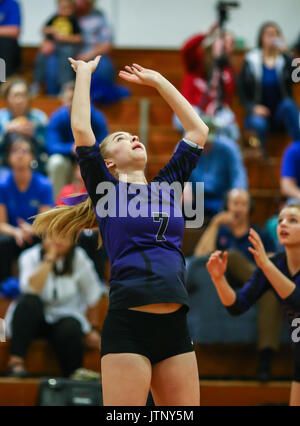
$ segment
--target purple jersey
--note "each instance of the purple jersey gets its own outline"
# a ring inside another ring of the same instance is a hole
[[[188,297],[185,287],[185,261],[181,248],[184,229],[184,219],[180,208],[181,203],[175,192],[169,191],[169,185],[176,183],[182,187],[189,177],[197,162],[202,151],[202,147],[188,141],[184,140],[179,143],[177,148],[169,162],[148,185],[132,184],[118,181],[109,172],[100,153],[98,142],[92,147],[77,147],[77,153],[82,176],[96,213],[103,242],[108,254],[111,266],[110,293],[110,309],[118,309],[157,303],[182,303],[188,307]],[[107,190],[102,189],[107,185]]]
[[[300,270],[293,276],[291,276],[288,269],[286,256],[285,253],[279,253],[270,259],[279,270],[288,278],[295,283],[296,287],[292,294],[285,299],[281,299],[261,270],[262,269],[257,269],[247,284],[237,293],[237,297],[235,303],[227,308],[232,315],[238,315],[248,310],[267,290],[272,289],[281,304],[291,326],[293,319],[300,318]]]

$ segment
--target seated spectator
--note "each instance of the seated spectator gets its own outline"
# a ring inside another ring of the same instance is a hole
[[[74,90],[74,83],[70,82],[64,86],[61,100],[64,105],[53,113],[50,119],[46,134],[46,145],[47,151],[50,156],[47,166],[48,174],[53,183],[55,199],[63,187],[71,182],[73,169],[72,160],[74,157],[73,151],[74,139],[71,127],[71,122],[70,111]],[[92,106],[91,113],[91,117],[92,127],[98,141],[100,142],[106,137],[108,133],[106,120],[103,114]]]
[[[14,0],[0,0],[0,57],[5,61],[6,69],[6,78],[17,72],[21,62],[20,45],[19,47],[18,39],[20,34],[21,20],[20,6],[18,2]]]
[[[205,121],[210,129],[206,144],[196,167],[192,172],[189,180],[191,184],[185,186],[184,194],[185,202],[189,203],[195,200],[197,182],[204,182],[204,207],[205,223],[213,216],[222,210],[224,197],[229,190],[236,188],[247,189],[248,185],[247,173],[243,163],[240,148],[234,141],[224,136],[217,136],[213,122]]]
[[[281,168],[281,178],[280,183],[282,195],[288,198],[288,203],[291,204],[295,203],[296,204],[300,204],[300,145],[298,142],[294,142],[287,147],[285,151],[282,159]]]
[[[263,148],[265,148],[267,134],[270,129],[281,130],[285,128],[294,141],[300,141],[299,116],[298,108],[295,102],[292,98],[292,69],[291,65],[292,59],[287,51],[287,47],[277,23],[270,22],[263,25],[259,33],[258,40],[258,48],[251,51],[246,55],[245,61],[239,79],[239,94],[241,102],[246,109],[247,115],[245,122],[246,128],[256,132]]]
[[[80,235],[78,241],[78,245],[84,249],[93,261],[96,270],[100,279],[103,280],[105,279],[105,270],[107,259],[107,255],[103,245],[99,250],[98,245],[98,230],[84,230]],[[56,201],[56,205],[66,205],[63,199],[75,194],[82,194],[87,192],[81,175],[79,166],[77,162],[73,164],[74,166],[73,180],[71,184],[63,187],[58,196]]]
[[[5,152],[8,148],[13,133],[21,133],[31,138],[33,144],[36,152],[35,167],[39,172],[44,172],[44,167],[47,157],[45,150],[45,131],[48,120],[47,115],[42,111],[38,109],[30,107],[30,99],[28,86],[25,80],[18,78],[6,82],[2,87],[3,93],[6,103],[6,108],[0,109],[0,160],[2,165],[5,165],[4,160]]]
[[[31,225],[32,221],[31,217],[41,212],[45,211],[53,206],[52,187],[48,178],[31,169],[31,165],[35,158],[33,146],[29,137],[22,135],[16,135],[9,147],[8,156],[8,163],[11,169],[0,183],[0,282],[7,278],[15,274],[12,269],[14,261],[23,249],[30,246],[35,242],[35,236]]]
[[[97,55],[101,55],[101,66],[96,69],[92,76],[91,89],[91,98],[92,102],[102,104],[111,104],[129,96],[130,92],[128,89],[115,83],[116,75],[114,64],[109,56],[111,52],[113,39],[112,30],[103,11],[94,8],[95,0],[75,0],[77,13],[83,39],[83,46],[77,58],[86,61],[94,59]]]
[[[239,139],[239,130],[233,113],[230,108],[235,89],[235,78],[233,69],[231,63],[231,57],[234,50],[235,40],[232,34],[225,32],[224,37],[220,36],[218,24],[214,24],[205,34],[198,34],[189,39],[182,47],[181,52],[185,70],[181,92],[199,114],[209,115],[215,117],[218,134],[224,134],[234,140]],[[183,127],[176,116],[174,116],[174,124],[175,128],[182,131]]]
[[[8,364],[10,376],[23,377],[27,375],[24,360],[30,344],[35,338],[46,338],[50,340],[56,352],[64,376],[68,377],[77,369],[83,366],[84,345],[93,348],[100,348],[100,335],[97,329],[98,321],[96,305],[102,295],[106,293],[106,288],[98,279],[92,264],[83,250],[72,245],[71,241],[55,241],[47,236],[42,244],[38,244],[22,253],[19,260],[21,297],[10,306],[5,318],[7,326],[8,336],[11,337],[10,356]]]
[[[214,216],[197,245],[194,254],[196,256],[207,256],[216,250],[229,251],[228,256],[228,279],[237,287],[242,287],[251,277],[255,269],[255,263],[252,254],[248,251],[249,243],[248,237],[251,225],[250,220],[251,207],[252,202],[248,191],[237,189],[233,189],[227,194],[223,211]],[[280,306],[273,292],[269,290],[259,302],[258,321],[258,343],[259,357],[258,378],[261,380],[269,380],[271,372],[271,362],[274,352],[278,350],[280,342],[282,323],[282,314]],[[261,237],[265,247],[268,253],[273,253],[275,249],[271,239],[263,232],[254,227]]]
[[[79,50],[79,46],[82,40],[80,29],[77,19],[74,15],[75,8],[74,5],[74,0],[57,0],[58,9],[55,15],[48,20],[43,29],[45,39],[41,46],[36,60],[33,84],[30,91],[36,95],[40,90],[40,86],[44,81],[46,84],[46,92],[50,95],[57,95],[64,84],[74,79],[74,71],[69,67],[68,57],[75,57]]]

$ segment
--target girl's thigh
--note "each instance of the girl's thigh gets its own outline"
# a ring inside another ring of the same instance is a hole
[[[146,403],[150,387],[152,370],[150,360],[142,355],[131,353],[105,354],[101,360],[101,366],[103,398],[103,402],[104,406],[141,406],[146,405]]]

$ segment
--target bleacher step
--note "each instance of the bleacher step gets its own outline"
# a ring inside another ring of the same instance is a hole
[[[232,381],[224,381],[200,380],[201,406],[251,406],[276,404],[287,405],[289,400],[290,386],[290,382],[271,382],[266,384],[262,384],[258,382]],[[0,406],[35,406],[37,399],[40,379],[22,379],[0,378]]]

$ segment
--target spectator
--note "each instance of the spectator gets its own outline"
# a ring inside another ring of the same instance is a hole
[[[57,95],[64,84],[74,79],[74,75],[73,70],[69,67],[68,57],[75,57],[79,50],[82,39],[77,18],[73,15],[75,10],[74,5],[74,0],[57,0],[58,9],[56,14],[48,20],[43,29],[45,39],[41,46],[36,60],[34,76],[34,81],[31,90],[34,95],[40,91],[40,84],[45,81],[47,94],[52,95]]]
[[[114,65],[109,55],[111,54],[113,38],[112,30],[103,12],[94,8],[95,0],[75,0],[77,8],[77,13],[81,30],[83,37],[83,47],[76,59],[87,61],[94,59],[96,56],[101,55],[101,66],[99,66],[92,76],[91,91],[91,99],[93,103],[108,104],[116,102],[121,99],[129,96],[130,92],[127,88],[115,84],[116,73]]]
[[[298,204],[300,203],[300,145],[298,142],[294,142],[287,147],[285,151],[282,159],[281,170],[281,178],[280,183],[282,195],[288,198],[288,202],[289,204],[293,203]]]
[[[37,157],[35,166],[40,172],[44,172],[44,166],[47,158],[45,150],[45,131],[48,120],[47,115],[42,111],[38,109],[30,107],[30,98],[27,84],[25,80],[17,78],[6,82],[2,87],[3,93],[6,103],[6,108],[0,109],[0,159],[3,166],[4,164],[4,157],[13,133],[21,133],[28,137],[30,137],[34,146]]]
[[[5,319],[8,330],[8,335],[11,339],[11,355],[9,359],[9,375],[17,377],[25,377],[27,373],[25,368],[24,361],[29,345],[34,339],[43,337],[49,339],[53,345],[62,369],[63,375],[67,377],[83,365],[83,356],[84,344],[90,348],[100,348],[100,335],[97,330],[98,322],[96,304],[106,291],[106,287],[99,282],[91,262],[83,250],[72,245],[70,241],[55,241],[48,237],[41,244],[36,245],[23,253],[19,261],[21,298],[10,306]]]
[[[197,245],[195,249],[195,256],[207,256],[216,250],[229,251],[228,274],[230,282],[235,284],[235,287],[242,287],[251,277],[255,269],[255,265],[252,254],[248,250],[249,244],[248,237],[251,225],[250,220],[251,207],[252,202],[248,191],[237,189],[233,189],[227,194],[223,211],[214,216]],[[271,372],[271,362],[274,352],[278,350],[280,342],[282,323],[282,314],[280,306],[273,292],[269,290],[259,302],[258,325],[258,343],[259,355],[258,378],[262,380],[269,380]],[[273,253],[275,248],[271,240],[266,233],[260,231],[254,227],[260,236],[268,253]]]
[[[98,246],[98,230],[84,230],[80,235],[78,241],[78,245],[84,249],[87,253],[89,257],[93,260],[95,268],[97,272],[100,279],[103,280],[105,279],[105,270],[107,259],[106,251],[103,246],[99,249]],[[87,192],[81,175],[79,166],[76,161],[74,167],[73,180],[71,184],[63,187],[58,196],[56,201],[56,205],[66,205],[63,199],[75,194],[82,194]]]
[[[31,165],[34,160],[34,149],[28,136],[20,135],[15,135],[8,152],[8,162],[11,168],[7,175],[0,183],[0,282],[13,274],[12,268],[13,262],[24,248],[28,247],[34,243],[35,239],[31,224],[32,222],[31,217],[41,212],[45,211],[53,206],[52,189],[50,181],[44,176],[31,170]]]
[[[206,222],[213,216],[222,210],[223,202],[225,194],[230,190],[234,188],[247,189],[248,185],[247,177],[247,173],[243,163],[240,148],[234,141],[224,136],[216,135],[216,131],[212,121],[205,120],[210,130],[205,147],[196,167],[191,174],[190,179],[191,185],[186,185],[184,193],[185,202],[191,202],[195,199],[197,182],[204,182],[204,213]]]
[[[18,40],[20,32],[21,22],[21,18],[20,7],[18,2],[14,0],[0,0],[0,57],[5,61],[6,67],[6,78],[10,77],[13,74],[17,71],[20,65],[21,61],[21,54],[19,45]]]
[[[287,53],[287,47],[277,23],[270,22],[263,25],[259,33],[258,42],[258,48],[249,52],[246,56],[244,64],[239,79],[239,94],[241,102],[247,110],[247,116],[245,122],[246,128],[256,132],[263,148],[265,148],[267,132],[271,129],[286,129],[290,136],[295,141],[300,140],[299,119],[299,113],[298,108],[295,102],[292,98],[292,69],[291,64],[292,60],[291,56]]]
[[[64,86],[61,100],[64,105],[53,113],[50,119],[46,134],[46,145],[47,151],[50,156],[47,167],[48,173],[53,183],[55,198],[63,187],[71,182],[72,178],[73,164],[72,166],[74,140],[71,125],[70,111],[74,90],[74,83],[70,82]],[[106,120],[103,114],[92,106],[91,113],[91,117],[92,127],[98,141],[102,141],[106,137],[108,133]]]
[[[182,86],[182,93],[199,114],[204,114],[212,116],[216,119],[218,133],[223,134],[235,140],[239,139],[239,130],[236,123],[234,115],[230,108],[235,89],[235,78],[231,63],[231,56],[234,50],[235,40],[232,34],[226,32],[222,38],[218,32],[219,28],[218,24],[214,24],[205,34],[198,34],[194,36],[185,43],[181,50],[185,71]],[[183,128],[177,117],[174,115],[174,125],[176,129],[182,130]]]

